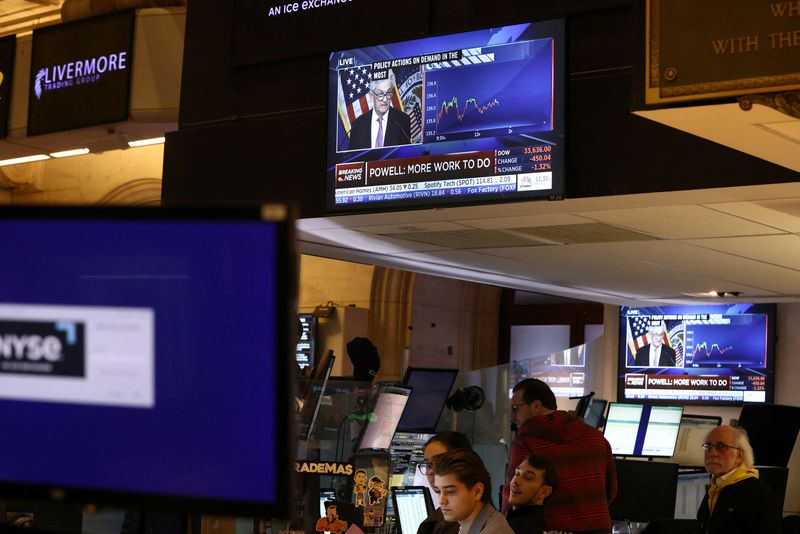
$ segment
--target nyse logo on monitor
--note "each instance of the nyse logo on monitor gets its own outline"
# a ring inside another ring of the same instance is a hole
[[[84,323],[71,321],[0,321],[0,373],[9,373],[66,377],[85,377],[85,348]]]

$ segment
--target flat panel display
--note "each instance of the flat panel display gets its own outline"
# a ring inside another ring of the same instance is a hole
[[[428,488],[423,486],[411,486],[409,487],[392,487],[391,490],[395,513],[398,521],[399,529],[399,534],[416,534],[420,524],[428,517],[429,513],[433,510]]]
[[[679,430],[683,407],[665,406],[655,406],[635,404],[610,403],[608,411],[607,419],[604,429],[604,436],[611,446],[613,455],[625,456],[669,457],[673,455]]]
[[[412,389],[407,406],[399,423],[398,430],[404,432],[435,432],[442,411],[448,398],[454,382],[458,373],[458,369],[435,369],[408,367],[402,383]]]
[[[408,400],[410,392],[408,388],[392,387],[382,387],[377,397],[359,444],[359,450],[388,450]]]
[[[309,366],[309,370],[314,367],[316,360],[315,356],[316,346],[317,318],[312,314],[298,314],[298,333],[296,347],[296,362],[299,369],[303,369]]]
[[[695,404],[737,405],[745,403],[771,403],[774,397],[774,347],[776,306],[772,304],[737,304],[670,306],[639,308],[622,307],[620,312],[618,400],[629,402],[676,402]]]
[[[260,209],[229,210],[23,208],[5,207],[0,213],[0,226],[7,249],[15,258],[0,266],[0,428],[23,430],[5,432],[0,447],[0,497],[47,499],[62,492],[67,501],[101,503],[125,507],[215,510],[221,514],[286,513],[293,425],[289,425],[291,381],[289,340],[295,318],[290,306],[294,276],[287,223],[262,219]]]
[[[701,447],[705,441],[707,434],[721,424],[721,417],[715,416],[705,416],[684,414],[681,419],[680,428],[675,450],[672,461],[684,467],[704,467],[704,452]]]
[[[330,55],[328,114],[328,207],[332,210],[367,210],[556,197],[563,195],[564,139],[564,20],[556,20],[521,24],[335,52]]]
[[[42,28],[34,30],[31,57],[30,84],[27,132],[29,136],[127,120],[130,92],[135,11],[130,10]]]

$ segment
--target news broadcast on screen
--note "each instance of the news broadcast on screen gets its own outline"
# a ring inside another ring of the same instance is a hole
[[[620,324],[618,401],[681,401],[690,403],[721,404],[768,403],[773,401],[775,305],[737,303],[724,305],[669,306],[645,308],[621,307]]]
[[[328,138],[328,208],[335,210],[350,210],[555,197],[563,195],[564,122],[563,117],[564,24],[561,20],[522,24],[336,52],[330,55]]]

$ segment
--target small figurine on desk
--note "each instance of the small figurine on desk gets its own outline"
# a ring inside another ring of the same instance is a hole
[[[337,506],[334,504],[329,504],[326,509],[326,516],[319,519],[316,524],[315,529],[318,532],[323,532],[327,531],[333,534],[340,534],[346,530],[347,530],[347,523],[339,519],[337,513]]]
[[[363,469],[357,469],[354,475],[354,485],[353,492],[355,496],[355,507],[362,507],[366,505],[367,485],[367,480],[368,476],[366,471]]]

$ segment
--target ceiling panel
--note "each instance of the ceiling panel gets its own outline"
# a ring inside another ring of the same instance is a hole
[[[671,206],[640,208],[632,208],[623,210],[593,211],[581,212],[580,215],[608,224],[619,226],[666,239],[677,239],[775,234],[781,232],[772,227],[756,223],[731,215],[696,205]]]
[[[567,225],[587,223],[592,223],[592,220],[567,213],[554,213],[525,215],[510,217],[504,216],[500,212],[497,217],[478,219],[467,219],[458,222],[464,225],[484,229],[527,228],[545,226]]]
[[[694,241],[684,242],[658,241],[643,243],[624,243],[616,244],[608,250],[609,253],[644,262],[719,280],[727,284],[710,289],[716,291],[740,291],[746,286],[759,288],[757,295],[767,293],[780,293],[800,296],[800,271],[766,264],[754,260],[700,247]]]
[[[553,283],[589,287],[606,287],[613,291],[619,288],[638,287],[642,296],[677,296],[689,293],[708,293],[731,283],[712,276],[706,276],[669,268],[653,262],[632,258],[625,258],[602,252],[603,245],[574,245],[531,248],[490,249],[482,252],[533,264],[534,271],[539,264],[559,272]],[[740,283],[733,289],[754,295],[769,293],[765,289]]]
[[[790,232],[800,233],[800,198],[771,200],[756,202],[739,202],[710,204],[705,207],[733,215],[752,221]]]
[[[691,240],[690,243],[710,249],[726,252],[740,257],[756,259],[766,264],[781,266],[800,271],[800,236],[792,234],[784,235],[739,238]]]
[[[400,254],[405,252],[435,250],[440,250],[441,247],[428,244],[395,239],[385,236],[379,236],[346,229],[330,229],[317,231],[313,234],[302,230],[298,231],[298,239],[304,241],[370,252],[376,254]]]

